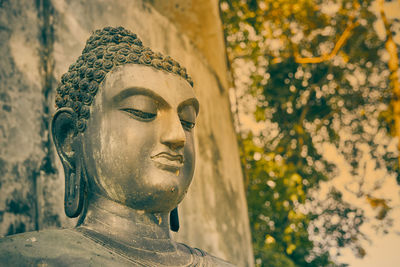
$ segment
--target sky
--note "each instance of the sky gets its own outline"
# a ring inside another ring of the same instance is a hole
[[[365,242],[364,248],[366,249],[367,253],[363,259],[356,258],[350,249],[346,250],[342,252],[343,256],[338,260],[348,263],[350,267],[375,267],[379,266],[386,267],[400,267],[400,187],[395,183],[393,178],[388,180],[381,189],[381,195],[387,198],[390,197],[395,208],[391,212],[389,215],[394,220],[394,224],[390,232],[386,235],[376,234],[374,230],[367,227],[364,230],[366,234],[370,236],[371,242]],[[386,4],[385,11],[388,18],[400,18],[400,1],[398,0]],[[376,172],[370,172],[366,180],[373,181],[377,174]],[[375,25],[378,31],[383,31],[383,25]]]
[[[390,211],[388,215],[393,221],[393,227],[389,228],[389,234],[377,233],[368,222],[363,225],[362,230],[371,240],[365,241],[362,244],[367,253],[365,257],[361,259],[356,257],[350,249],[345,249],[340,251],[342,256],[338,257],[338,261],[349,264],[350,267],[400,267],[400,187],[396,182],[394,176],[388,176],[385,181],[381,189],[374,192],[375,197],[390,199],[390,203],[394,208]],[[331,183],[323,184],[319,193],[324,195],[324,190],[328,191],[331,184],[332,184],[342,192],[344,192],[343,196],[344,200],[355,205],[363,208],[368,217],[373,217],[377,213],[370,206],[364,198],[358,199],[352,194],[345,193],[344,185],[351,185],[350,167],[344,158],[339,156],[333,145],[326,144],[324,148],[324,157],[338,166],[340,166],[340,172],[338,176],[333,179]],[[382,178],[386,173],[381,170],[374,170],[373,162],[366,156],[359,161],[367,163],[367,174],[365,178],[366,187],[373,185],[375,181]]]
[[[399,250],[400,240],[400,236],[395,234],[390,234],[383,236],[374,236],[372,241],[373,243],[369,246],[365,247],[367,251],[367,255],[362,259],[358,259],[353,256],[351,251],[347,251],[340,259],[344,262],[348,263],[350,267],[398,267],[400,264],[400,255]],[[399,218],[399,213],[397,213],[397,218]]]

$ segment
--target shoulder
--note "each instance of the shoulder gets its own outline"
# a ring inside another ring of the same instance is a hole
[[[42,264],[49,266],[94,266],[98,263],[104,266],[111,266],[117,262],[122,266],[130,264],[124,261],[120,256],[107,250],[102,246],[88,239],[80,233],[71,229],[60,229],[58,230],[49,230],[30,232],[0,238],[0,266],[30,266],[34,266]]]
[[[178,247],[182,250],[184,250],[189,251],[192,255],[194,259],[193,266],[214,267],[233,267],[236,266],[226,261],[209,254],[206,252],[200,249],[191,247],[182,243],[178,243]]]

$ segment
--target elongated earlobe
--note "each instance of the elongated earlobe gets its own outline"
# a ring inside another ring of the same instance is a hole
[[[175,207],[170,213],[170,229],[175,232],[178,232],[179,230],[179,220],[178,211],[178,207]]]
[[[81,137],[77,128],[77,115],[71,108],[60,108],[53,117],[51,128],[53,140],[55,144],[57,152],[59,156],[64,169],[65,177],[65,190],[64,207],[66,215],[71,218],[79,216],[82,211],[84,200],[84,192],[86,184],[86,174],[84,165],[82,161],[82,148]]]
[[[65,191],[64,206],[65,212],[67,216],[73,218],[78,216],[81,214],[84,202],[86,181],[86,174],[82,160],[80,156],[76,157],[75,169],[71,173],[69,177],[65,176]],[[74,146],[74,150],[76,154],[80,155],[80,144],[75,144],[79,142],[75,142]]]

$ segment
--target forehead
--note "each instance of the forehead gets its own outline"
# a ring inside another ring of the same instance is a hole
[[[154,69],[153,67],[135,64],[128,64],[119,67],[107,74],[104,83],[103,95],[105,100],[110,100],[125,90],[131,88],[143,88],[151,91],[162,98],[172,107],[177,106],[186,100],[195,98],[194,90],[185,79],[177,75],[160,70]]]

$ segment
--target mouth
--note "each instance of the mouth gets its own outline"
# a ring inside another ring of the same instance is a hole
[[[178,172],[183,165],[184,161],[183,159],[183,155],[177,154],[172,154],[165,152],[161,152],[154,156],[151,156],[151,158],[156,164],[159,168],[176,173]]]

